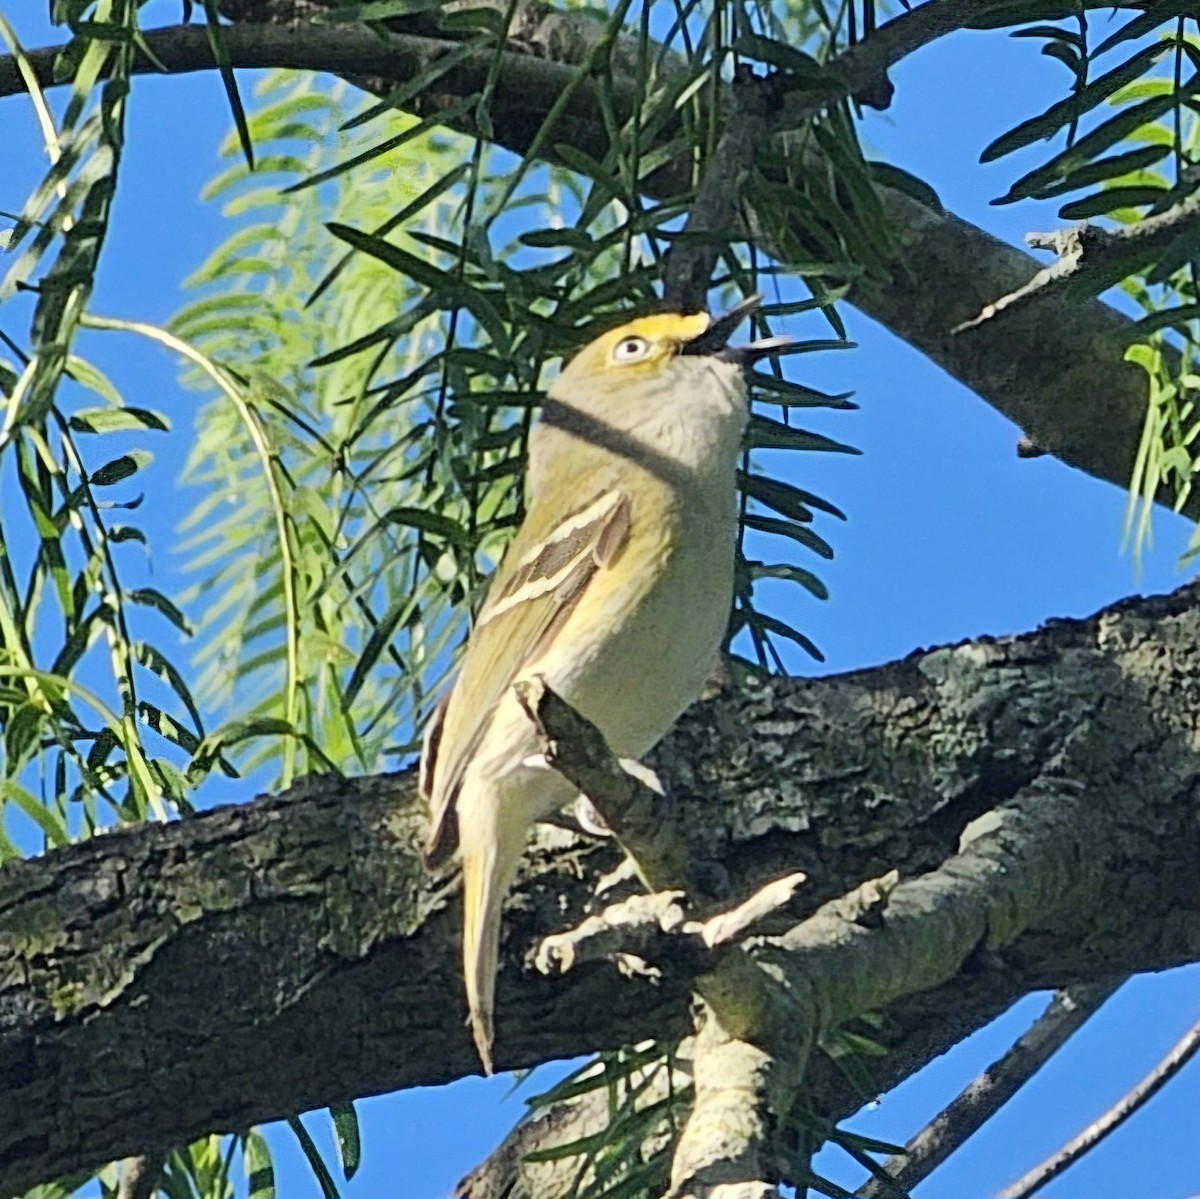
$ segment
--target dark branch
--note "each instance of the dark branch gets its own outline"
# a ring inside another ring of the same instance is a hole
[[[904,1152],[884,1162],[882,1169],[892,1184],[876,1175],[856,1193],[867,1199],[887,1199],[891,1196],[905,1196],[972,1136],[1011,1099],[1105,1002],[1121,984],[1116,982],[1062,990],[1054,995],[1037,1021],[1010,1049],[976,1078],[905,1146]]]
[[[1200,1051],[1200,1021],[1192,1026],[1153,1070],[1113,1107],[1052,1156],[1024,1175],[1016,1182],[999,1193],[999,1199],[1027,1199],[1078,1161],[1137,1112]]]

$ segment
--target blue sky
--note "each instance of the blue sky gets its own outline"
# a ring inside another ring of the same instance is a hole
[[[1013,452],[1019,431],[926,359],[849,308],[844,317],[858,351],[799,358],[805,381],[828,390],[854,390],[860,412],[817,412],[812,427],[860,447],[863,456],[805,455],[801,483],[844,508],[848,523],[823,518],[817,529],[835,545],[836,558],[819,569],[832,594],[827,604],[807,600],[798,621],[827,654],[822,673],[876,665],[923,647],[982,635],[1026,631],[1050,617],[1081,616],[1134,591],[1168,591],[1184,580],[1176,561],[1191,531],[1186,521],[1157,515],[1157,549],[1137,580],[1131,559],[1119,553],[1125,494],[1047,458],[1023,462]],[[977,155],[995,136],[1066,92],[1068,74],[1029,41],[992,34],[958,34],[909,58],[895,71],[896,99],[889,112],[869,116],[863,134],[868,152],[928,179],[951,210],[1011,241],[1059,223],[1052,207],[1028,203],[999,208],[988,205],[1039,151],[980,168]],[[94,308],[102,313],[164,324],[183,301],[180,283],[228,231],[215,207],[199,202],[200,189],[218,170],[217,147],[230,121],[216,74],[136,81],[131,107],[126,165]],[[1147,1071],[1193,1020],[1200,1005],[1200,968],[1131,982],[1063,1055],[967,1148],[917,1191],[927,1199],[962,1199],[994,1193],[1104,1110]],[[361,1102],[365,1162],[348,1195],[437,1199],[490,1149],[521,1113],[521,1097],[507,1098],[512,1080],[500,1077]],[[1127,1194],[1186,1195],[1200,1190],[1194,1114],[1200,1101],[1200,1071],[1193,1065],[1114,1138],[1050,1189],[1056,1199],[1096,1199]],[[196,396],[177,387],[175,364],[164,354],[128,338],[94,340],[88,352],[117,378],[129,402],[168,411],[175,432],[157,440],[157,461],[145,484],[154,501],[149,523],[159,583],[177,578],[169,549],[174,528],[195,500],[172,486],[186,451]],[[1026,1027],[1042,1001],[1033,998],[902,1087],[851,1126],[901,1142]],[[29,104],[15,97],[0,104],[6,170],[0,177],[0,209],[15,210],[45,165]],[[316,1199],[320,1191],[289,1133],[273,1133],[281,1196]],[[41,2],[0,0],[2,11],[30,47],[56,41]],[[179,5],[155,0],[146,11],[164,22],[177,19]],[[317,1114],[307,1121],[324,1145],[327,1121]],[[16,334],[21,321],[0,311],[0,326]]]

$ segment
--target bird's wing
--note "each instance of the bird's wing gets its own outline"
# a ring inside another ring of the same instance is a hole
[[[480,743],[497,704],[525,666],[536,659],[567,618],[598,573],[610,565],[627,541],[631,517],[630,497],[615,483],[593,491],[590,498],[568,515],[544,513],[535,502],[504,557],[477,617],[456,684],[435,712],[426,730],[419,783],[431,810],[431,829],[426,849],[426,860],[436,864],[454,850],[453,831],[446,828],[466,768]]]

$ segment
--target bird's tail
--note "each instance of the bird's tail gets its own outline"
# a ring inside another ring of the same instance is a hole
[[[464,820],[460,804],[460,843],[462,854],[464,918],[463,922],[463,952],[464,974],[472,1034],[486,1073],[492,1075],[493,1009],[502,909],[506,893],[516,874],[523,846],[523,830],[505,829],[499,819],[489,828],[483,826],[491,823],[482,812],[483,819]]]

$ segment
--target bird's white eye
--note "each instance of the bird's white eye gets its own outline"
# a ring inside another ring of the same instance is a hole
[[[639,336],[630,335],[624,337],[616,343],[611,354],[612,361],[616,364],[621,365],[635,363],[641,361],[647,357],[651,351],[651,343],[646,339]]]

